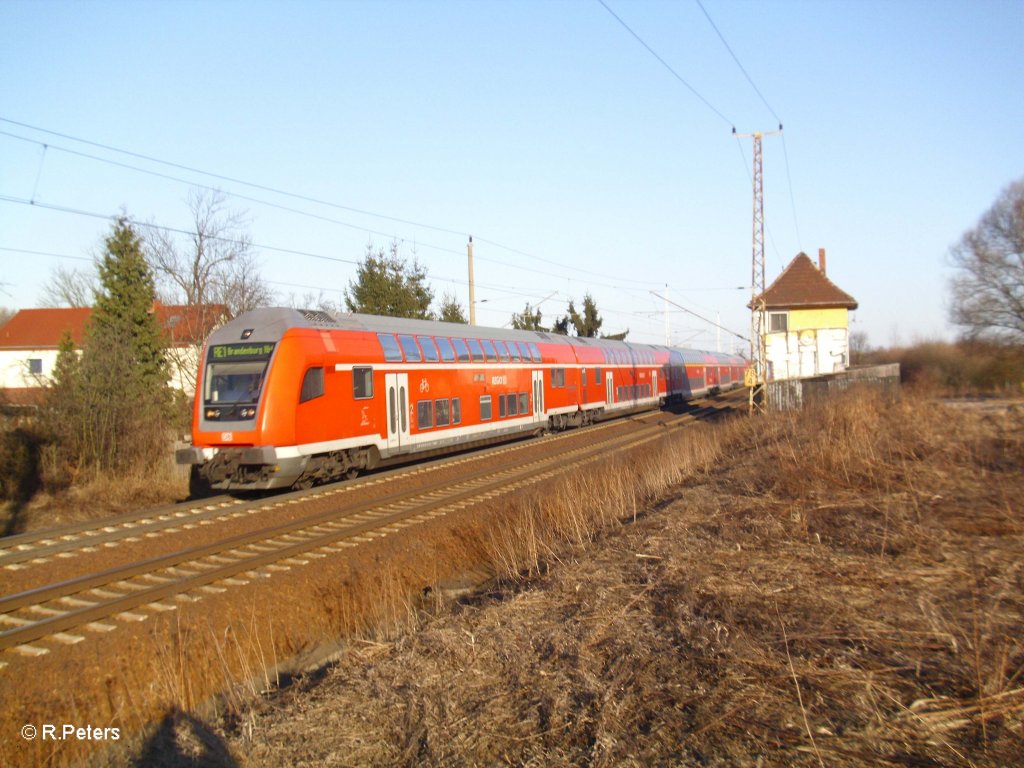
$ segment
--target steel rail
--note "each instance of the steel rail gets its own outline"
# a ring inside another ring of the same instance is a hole
[[[200,524],[208,521],[254,513],[267,508],[268,500],[245,501],[222,494],[188,503],[167,505],[96,520],[83,521],[55,528],[0,538],[0,567],[15,566],[45,559],[65,553],[74,552],[181,527]],[[370,475],[358,482],[340,481],[308,490],[279,494],[273,499],[284,500],[330,488],[342,490],[364,486],[367,481],[373,482],[382,475]],[[386,474],[429,471],[451,463],[451,456],[443,459],[393,469]],[[491,456],[494,452],[514,451],[529,447],[526,443],[499,445],[475,452],[470,458]],[[663,415],[661,411],[650,411],[625,417],[636,422]],[[590,431],[606,429],[624,423],[620,418],[591,426]],[[570,431],[553,437],[569,439],[578,433]],[[706,400],[691,401],[696,405]]]
[[[534,460],[499,472],[475,473],[455,485],[448,479],[411,492],[399,492],[346,511],[345,518],[351,518],[384,508],[400,505],[405,508],[346,525],[342,528],[285,546],[274,545],[273,540],[328,524],[340,524],[336,510],[316,514],[305,519],[224,540],[219,542],[17,594],[0,600],[0,613],[6,614],[24,607],[36,606],[101,587],[125,590],[117,584],[145,574],[154,578],[159,571],[192,563],[194,568],[209,568],[205,572],[195,573],[155,586],[133,586],[131,592],[0,632],[0,650],[22,645],[146,605],[282,561],[411,519],[424,520],[436,516],[437,511],[448,507],[462,505],[529,483],[534,483],[563,471],[568,461],[578,465],[623,448],[637,446],[660,437],[666,424],[660,423],[643,428],[642,432],[617,436],[561,454]],[[244,546],[257,543],[277,547],[269,552],[250,554],[240,551]],[[201,560],[215,555],[238,559],[233,563],[208,566]],[[670,426],[679,426],[699,418],[698,411],[675,418]],[[441,499],[428,497],[443,492]]]

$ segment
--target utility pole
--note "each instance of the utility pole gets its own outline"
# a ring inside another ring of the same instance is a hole
[[[782,124],[777,131],[736,134],[738,138],[749,137],[753,138],[753,212],[751,302],[751,374],[747,383],[749,387],[749,406],[751,412],[762,412],[766,411],[765,392],[767,371],[766,348],[766,324],[764,230],[763,172],[762,153],[762,137],[766,135],[778,135],[782,133]]]
[[[671,332],[669,310],[669,301],[668,297],[669,293],[669,285],[665,284],[664,311],[664,321],[665,343],[666,346],[671,346]]]
[[[473,264],[473,239],[470,234],[468,241],[467,249],[468,253],[468,279],[469,301],[469,321],[470,325],[476,325],[475,298],[475,290]]]

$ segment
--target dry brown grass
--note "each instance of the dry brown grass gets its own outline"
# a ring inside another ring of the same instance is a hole
[[[188,474],[169,460],[163,465],[143,467],[116,475],[98,472],[78,476],[73,483],[49,482],[27,502],[16,504],[12,502],[0,503],[0,527],[8,526],[10,533],[21,533],[58,527],[62,525],[121,514],[144,507],[174,503],[188,497]]]
[[[801,419],[789,414],[687,432],[572,478],[385,539],[341,561],[304,569],[234,596],[232,609],[212,618],[210,602],[142,631],[140,645],[117,665],[98,660],[94,694],[69,689],[28,709],[53,714],[53,702],[105,724],[161,721],[135,760],[140,765],[269,765],[649,765],[1013,765],[1024,749],[1024,547],[1022,418],[1019,414],[992,417],[938,408],[928,402],[854,397]],[[267,699],[267,664],[341,635],[351,643],[336,665]],[[444,599],[443,585],[485,561],[499,577],[487,592],[454,602]],[[216,690],[224,692],[211,719],[188,714]],[[63,763],[77,754],[67,750],[48,758]],[[7,693],[5,713],[24,703]]]
[[[225,736],[247,765],[794,765],[1012,765],[1024,754],[1024,551],[1022,418],[1017,414],[989,418],[904,399],[891,403],[857,396],[804,418],[785,416],[731,423],[722,442],[740,447],[737,461],[688,478],[666,506],[604,535],[572,514],[549,521],[550,509],[524,501],[492,550],[508,586],[463,602],[413,633],[355,645],[320,684],[305,691],[299,685],[259,708],[251,734]],[[569,508],[580,510],[616,484],[616,472],[605,470],[598,485],[578,486]],[[618,517],[632,518],[630,507],[620,506]]]

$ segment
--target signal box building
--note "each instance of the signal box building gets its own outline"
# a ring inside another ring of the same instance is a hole
[[[833,283],[826,275],[825,249],[820,249],[818,266],[804,253],[800,252],[763,294],[766,307],[766,356],[768,380],[800,378],[838,372],[849,366],[849,312],[858,308],[857,301]]]

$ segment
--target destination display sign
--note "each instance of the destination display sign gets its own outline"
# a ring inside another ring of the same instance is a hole
[[[208,352],[208,360],[212,362],[224,362],[235,361],[239,362],[265,360],[269,359],[275,346],[273,343],[234,343],[230,344],[211,345]]]

